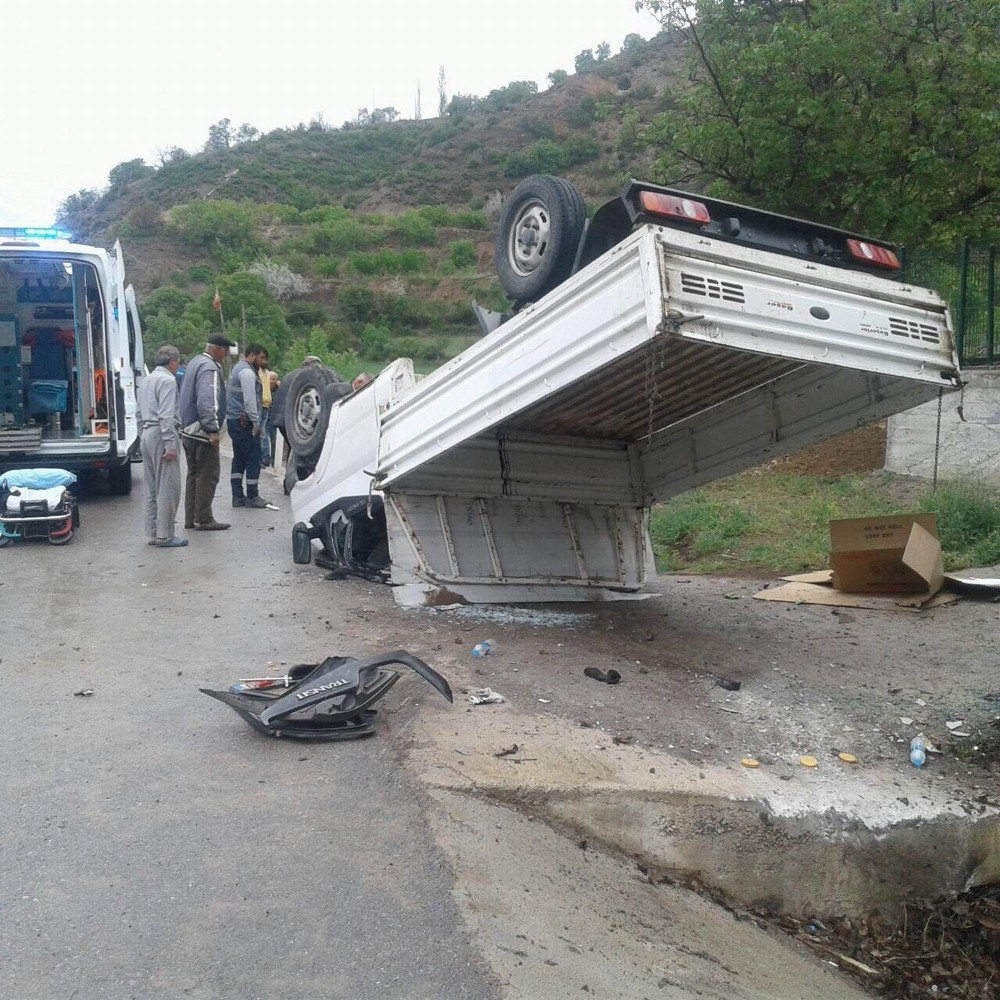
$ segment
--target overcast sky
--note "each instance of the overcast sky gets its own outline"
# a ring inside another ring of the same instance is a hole
[[[47,0],[40,4],[6,2],[3,6],[3,46],[0,67],[0,225],[50,225],[56,205],[71,191],[105,185],[110,167],[138,156],[154,163],[157,149],[178,145],[194,152],[203,145],[210,124],[224,117],[249,122],[264,132],[321,115],[337,126],[363,107],[392,106],[411,118],[419,79],[424,118],[436,115],[438,66],[445,67],[447,93],[483,94],[512,80],[535,80],[544,89],[548,72],[560,67],[572,72],[574,54],[607,40],[616,52],[628,32],[651,36],[659,27],[648,13],[636,13],[633,0],[509,0],[485,4],[467,0],[423,0],[344,3],[339,0],[283,0],[276,2],[213,0]]]

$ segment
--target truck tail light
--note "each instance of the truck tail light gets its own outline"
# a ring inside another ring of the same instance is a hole
[[[641,209],[650,214],[664,216],[699,225],[705,225],[711,222],[711,217],[707,208],[703,203],[689,199],[654,191],[641,191],[639,197]]]
[[[871,266],[895,270],[900,269],[900,263],[895,253],[883,247],[870,243],[853,239],[847,239],[847,245],[854,259]]]

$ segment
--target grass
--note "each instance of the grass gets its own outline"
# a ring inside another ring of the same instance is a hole
[[[660,570],[702,573],[731,572],[760,572],[778,575],[827,566],[830,519],[918,511],[936,513],[946,569],[955,569],[1000,563],[1000,495],[985,483],[951,482],[908,502],[900,480],[887,474],[859,477],[825,478],[756,470],[692,491],[657,507],[652,514],[651,535]]]

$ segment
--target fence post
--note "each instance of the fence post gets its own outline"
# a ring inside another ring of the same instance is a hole
[[[997,305],[996,294],[996,244],[991,244],[988,249],[987,267],[988,265],[987,286],[987,338],[988,364],[992,366],[995,362],[995,325]]]
[[[965,343],[968,284],[970,246],[970,238],[966,237],[962,240],[960,260],[960,278],[956,339],[960,364],[964,365],[966,360],[964,351]]]

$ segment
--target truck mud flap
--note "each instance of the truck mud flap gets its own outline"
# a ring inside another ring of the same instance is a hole
[[[295,564],[304,565],[310,564],[312,560],[312,549],[311,540],[318,537],[318,529],[311,529],[303,522],[297,522],[292,529],[292,544],[293,560]]]

